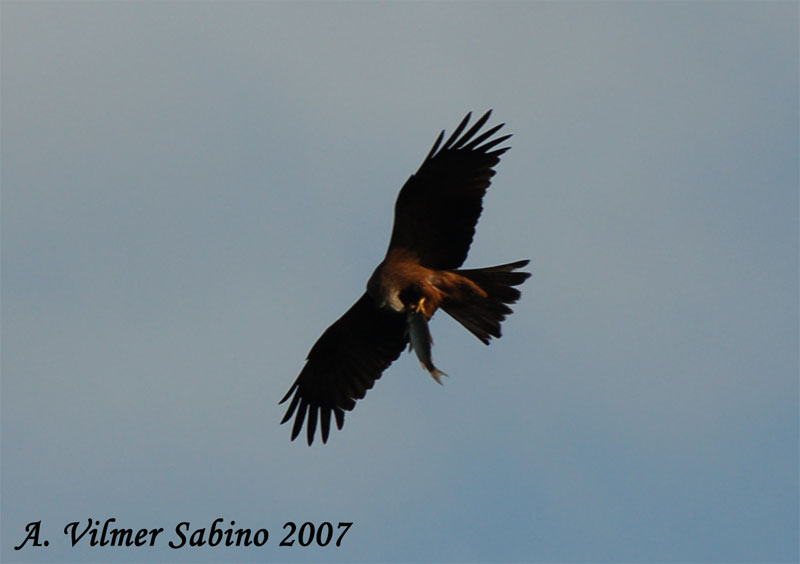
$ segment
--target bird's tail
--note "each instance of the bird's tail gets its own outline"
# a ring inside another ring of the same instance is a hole
[[[512,263],[479,269],[457,270],[451,272],[469,280],[482,290],[485,296],[475,292],[460,292],[457,299],[444,299],[439,306],[488,346],[491,337],[499,338],[501,334],[501,323],[512,310],[508,305],[516,302],[522,293],[515,287],[523,283],[531,274],[526,272],[514,272],[529,263],[528,259]]]

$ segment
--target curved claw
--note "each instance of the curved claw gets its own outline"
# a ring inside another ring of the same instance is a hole
[[[425,315],[429,319],[432,315],[433,311],[429,312],[426,308],[426,297],[422,296],[416,304],[411,306],[412,311],[415,313],[421,313]]]

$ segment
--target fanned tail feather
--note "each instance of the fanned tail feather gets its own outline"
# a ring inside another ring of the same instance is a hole
[[[479,269],[455,270],[453,272],[470,280],[487,293],[486,297],[473,292],[461,297],[457,300],[444,300],[441,305],[444,310],[484,343],[488,345],[491,337],[501,338],[501,323],[512,311],[508,304],[513,304],[520,298],[521,292],[515,287],[521,284],[529,277],[531,273],[515,271],[529,264],[528,259],[512,263]]]

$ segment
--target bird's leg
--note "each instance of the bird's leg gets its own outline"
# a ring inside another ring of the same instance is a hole
[[[425,304],[426,300],[425,295],[418,300],[417,304],[412,306],[412,310],[417,313],[421,313],[428,317],[428,313],[425,308]]]

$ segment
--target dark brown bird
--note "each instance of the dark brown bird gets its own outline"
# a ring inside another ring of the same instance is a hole
[[[281,424],[295,416],[290,439],[295,440],[306,421],[307,443],[312,445],[318,421],[323,443],[328,439],[332,413],[339,429],[343,427],[345,411],[350,411],[407,345],[414,349],[421,363],[439,383],[443,373],[435,367],[431,355],[431,339],[427,322],[440,307],[484,343],[501,336],[501,323],[522,294],[514,287],[525,281],[531,274],[515,271],[529,263],[525,260],[481,269],[459,270],[468,253],[482,209],[482,201],[501,156],[509,147],[494,149],[512,136],[491,137],[505,125],[498,125],[478,134],[490,117],[490,110],[462,135],[472,114],[465,117],[444,144],[442,131],[419,169],[403,186],[396,201],[394,225],[387,253],[368,281],[367,290],[351,308],[325,331],[311,349],[300,374],[280,403],[292,398]]]

